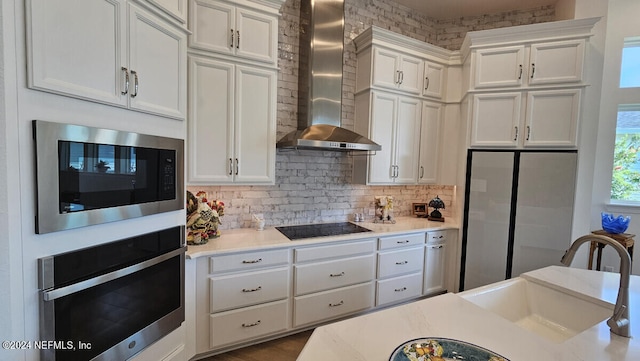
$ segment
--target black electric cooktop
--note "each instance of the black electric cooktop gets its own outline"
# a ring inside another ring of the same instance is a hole
[[[274,227],[291,240],[296,240],[316,237],[331,236],[364,232],[371,232],[371,230],[349,222],[342,222],[338,223],[330,223],[314,224],[290,226]]]

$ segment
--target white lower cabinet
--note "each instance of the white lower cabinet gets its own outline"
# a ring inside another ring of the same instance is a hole
[[[375,251],[375,240],[363,240],[327,246],[307,247],[294,250],[295,259],[294,272],[295,283],[294,290],[294,310],[293,325],[296,327],[339,317],[374,307]]]
[[[196,266],[195,297],[195,347],[197,356],[226,351],[241,346],[291,333],[297,330],[356,314],[382,306],[405,302],[447,290],[447,260],[445,243],[448,230],[427,232],[413,232],[368,239],[329,242],[281,249],[255,250],[243,252],[232,252],[198,259]]]
[[[427,295],[448,290],[447,289],[446,279],[447,273],[447,247],[446,243],[447,239],[447,231],[437,231],[433,232],[427,232],[427,243],[425,252],[424,265],[425,273],[423,290],[425,295]]]
[[[285,331],[288,327],[289,314],[288,299],[230,311],[210,315],[210,347],[214,348],[242,341],[246,341],[281,331]]]
[[[425,233],[416,233],[396,236],[380,237],[378,242],[376,296],[376,306],[380,306],[416,298],[422,296],[424,261],[424,255]]]
[[[294,313],[293,322],[294,327],[302,326],[343,316],[359,311],[374,307],[374,285],[373,280],[365,283],[307,295],[303,296],[295,297],[294,304]]]

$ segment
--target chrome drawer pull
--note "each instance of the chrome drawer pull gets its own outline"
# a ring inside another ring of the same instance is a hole
[[[401,265],[408,264],[408,261],[404,260],[406,261],[397,262],[394,264],[398,265]]]
[[[262,258],[258,258],[260,259],[252,260],[243,260],[242,263],[245,264],[253,264],[257,263],[262,262]]]
[[[260,324],[261,324],[261,320],[260,320],[256,321],[257,322],[246,324],[244,323],[243,322],[242,327],[246,328],[256,326]]]
[[[400,288],[393,290],[396,292],[402,292],[407,290],[407,288],[405,287]]]
[[[336,304],[330,303],[329,302],[329,307],[335,307],[340,306],[344,304],[344,301],[342,300],[338,303],[334,303]]]
[[[122,95],[126,95],[128,93],[129,89],[129,72],[127,68],[125,67],[121,67],[121,71],[123,71],[125,76],[124,89],[125,90],[121,92]]]
[[[345,275],[345,274],[344,270],[343,272],[336,274],[330,274],[330,277],[340,277]]]
[[[408,240],[404,240],[402,241],[398,241],[395,243],[400,244],[405,244],[411,242]]]
[[[263,288],[260,286],[256,287],[258,288],[248,289],[242,289],[242,293],[243,292],[247,293],[254,292],[261,290]]]

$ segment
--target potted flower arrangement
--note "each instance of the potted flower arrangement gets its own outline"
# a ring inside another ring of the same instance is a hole
[[[224,214],[224,202],[216,200],[208,201],[206,192],[200,191],[195,195],[187,190],[187,218],[186,222],[187,232],[187,244],[194,245],[206,244],[209,239],[219,237],[220,233],[218,227],[221,222],[220,219]]]

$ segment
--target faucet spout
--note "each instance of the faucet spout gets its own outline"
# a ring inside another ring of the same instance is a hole
[[[612,246],[616,250],[619,255],[621,260],[620,265],[620,284],[617,298],[612,317],[607,322],[610,328],[611,332],[624,337],[630,337],[629,306],[629,287],[630,279],[631,259],[629,254],[625,247],[613,239],[609,237],[598,235],[585,235],[575,240],[566,251],[560,262],[566,266],[570,265],[579,247],[584,243],[593,241]]]

